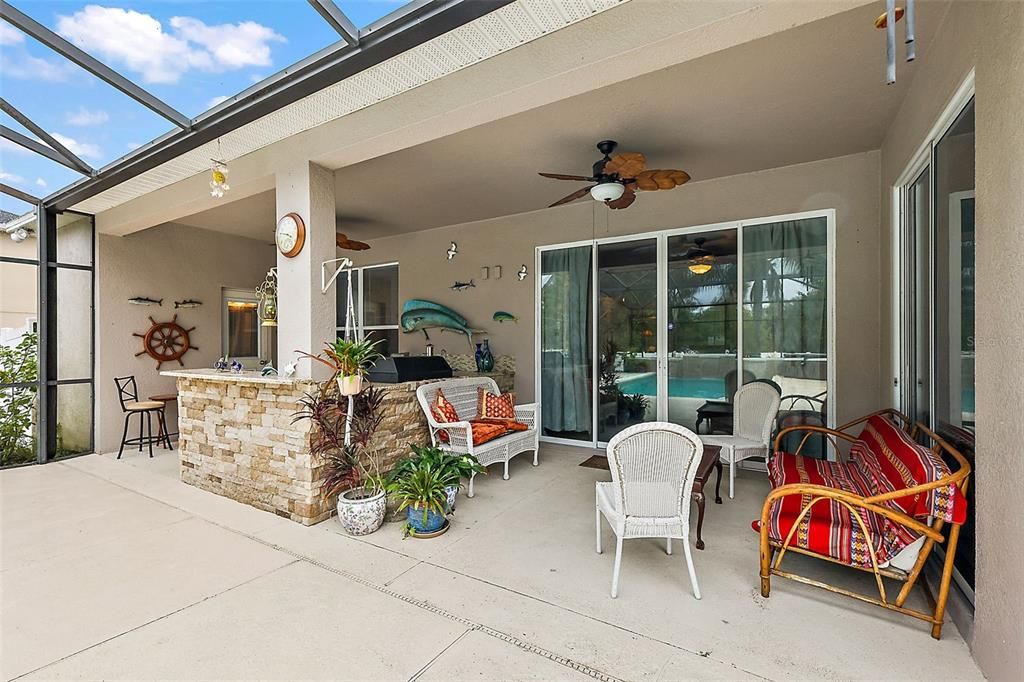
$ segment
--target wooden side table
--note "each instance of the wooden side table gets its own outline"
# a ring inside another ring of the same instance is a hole
[[[717,471],[717,475],[715,491],[715,504],[722,504],[722,499],[720,495],[720,489],[723,469],[720,457],[720,446],[712,445],[705,445],[702,459],[699,465],[692,492],[692,498],[697,503],[698,509],[697,536],[696,549],[701,550],[705,549],[705,545],[702,538],[702,528],[705,511],[705,488],[710,478],[712,470]]]
[[[166,435],[168,439],[172,436],[177,437],[178,432],[172,432],[168,431],[165,435],[163,432],[163,424],[166,423],[166,404],[172,402],[177,403],[177,393],[163,393],[149,396],[149,400],[158,401],[165,403],[164,414],[164,419],[162,420],[158,430],[158,437],[162,437]]]

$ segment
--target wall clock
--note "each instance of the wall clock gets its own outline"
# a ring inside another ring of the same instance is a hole
[[[289,258],[294,257],[300,253],[304,245],[305,235],[305,227],[301,216],[293,212],[285,215],[278,221],[275,233],[275,240],[278,248],[282,255]]]

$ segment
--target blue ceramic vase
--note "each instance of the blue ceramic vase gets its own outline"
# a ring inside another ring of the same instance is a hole
[[[480,355],[478,362],[478,370],[481,372],[489,372],[493,370],[495,362],[494,356],[490,350],[488,340],[485,339],[482,344]]]
[[[443,526],[446,519],[444,515],[428,510],[426,512],[426,518],[425,520],[423,508],[415,508],[411,505],[407,509],[407,520],[410,529],[417,533],[432,533],[438,530]]]

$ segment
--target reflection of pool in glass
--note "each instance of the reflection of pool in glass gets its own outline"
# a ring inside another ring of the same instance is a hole
[[[669,377],[669,397],[684,397],[710,399],[722,399],[725,394],[725,383],[723,378],[709,377]],[[648,396],[656,396],[656,376],[654,373],[621,380],[618,385],[623,393],[632,395],[638,393]]]

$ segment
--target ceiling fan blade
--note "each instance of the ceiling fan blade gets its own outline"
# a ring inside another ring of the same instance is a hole
[[[607,206],[611,209],[623,209],[628,207],[636,200],[636,194],[631,187],[627,186],[622,196],[618,199],[607,203]]]
[[[346,250],[361,251],[370,249],[370,247],[367,243],[349,239],[344,233],[338,233],[336,236],[336,244],[339,249]]]
[[[586,176],[551,173],[540,172],[539,175],[547,178],[563,180],[581,181],[592,182],[596,180],[596,178]]]
[[[548,207],[554,207],[571,202],[588,194],[592,186],[587,186],[576,191],[566,196],[552,204]]]
[[[635,176],[638,189],[645,191],[652,191],[668,189],[672,189],[686,183],[691,179],[689,174],[684,171],[675,169],[650,169],[642,172]]]
[[[607,175],[616,174],[621,178],[634,178],[646,168],[646,158],[642,153],[632,152],[626,152],[615,155],[605,164],[604,171]]]

